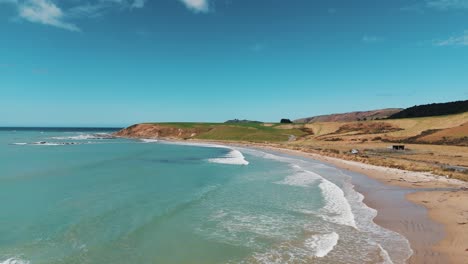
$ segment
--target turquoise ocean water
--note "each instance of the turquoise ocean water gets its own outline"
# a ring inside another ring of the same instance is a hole
[[[354,191],[348,175],[343,171],[319,162],[249,149],[197,144],[185,144],[146,140],[115,139],[109,136],[112,131],[98,130],[7,129],[0,129],[0,264],[79,263],[307,263],[403,263],[411,253],[407,240],[400,235],[375,225],[372,220],[376,212],[362,203],[362,195]]]

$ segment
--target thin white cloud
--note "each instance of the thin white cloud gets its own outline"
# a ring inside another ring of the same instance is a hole
[[[424,13],[428,10],[444,11],[455,10],[464,10],[468,9],[468,0],[424,0],[424,1],[400,8],[400,10],[405,11],[411,12]]]
[[[122,10],[132,9],[136,8],[137,9],[143,8],[145,5],[147,0],[99,0],[92,3],[88,2],[73,7],[67,10],[68,16],[76,18],[77,17],[99,17],[103,15],[112,10],[118,9]]]
[[[89,18],[101,16],[113,10],[123,10],[140,9],[144,7],[148,0],[78,0],[68,1],[67,8],[63,9],[58,4],[64,5],[65,0],[0,0],[0,4],[9,4],[16,7],[18,14],[18,18],[34,23],[52,26],[76,32],[81,30],[78,26],[68,21],[79,18]],[[173,0],[183,2],[186,7],[195,12],[209,12],[209,0]]]
[[[432,8],[440,10],[461,9],[468,9],[468,0],[427,0],[426,2],[426,6],[430,8]]]
[[[18,5],[19,16],[24,19],[31,22],[54,26],[60,28],[72,31],[81,31],[76,25],[64,21],[64,15],[63,11],[52,2],[48,0],[28,0]]]
[[[382,42],[384,39],[380,37],[374,36],[373,36],[366,35],[362,37],[361,41],[365,43],[373,43]]]
[[[208,12],[209,10],[209,5],[208,0],[179,0],[186,5],[186,7],[190,9],[195,12]]]
[[[447,39],[443,40],[434,41],[434,45],[437,46],[468,46],[468,30],[466,30],[463,35],[457,36],[453,36]]]

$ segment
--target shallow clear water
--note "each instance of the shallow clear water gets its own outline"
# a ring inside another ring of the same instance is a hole
[[[375,211],[363,205],[361,195],[355,192],[348,176],[342,171],[318,162],[248,149],[231,149],[219,146],[174,144],[170,143],[108,138],[104,133],[110,131],[68,131],[2,129],[0,133],[0,263],[95,263],[356,263],[402,263],[411,253],[405,238],[372,223]]]

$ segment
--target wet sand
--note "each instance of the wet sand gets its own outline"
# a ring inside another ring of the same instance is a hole
[[[364,195],[364,203],[378,211],[377,217],[373,221],[381,226],[399,233],[403,235],[409,240],[413,254],[407,263],[448,263],[447,255],[432,249],[438,242],[444,238],[445,234],[443,225],[436,222],[429,218],[425,207],[408,201],[405,197],[416,192],[414,189],[404,188],[396,186],[390,186],[361,174],[355,173],[351,173],[356,190]]]
[[[444,227],[446,234],[445,238],[437,243],[433,248],[435,252],[440,252],[448,257],[450,263],[468,263],[468,191],[440,191],[420,192],[412,193],[406,196],[408,199],[429,209],[429,216],[436,221],[444,225]]]

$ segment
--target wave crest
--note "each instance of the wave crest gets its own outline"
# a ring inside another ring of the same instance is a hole
[[[14,257],[12,258],[10,258],[3,261],[0,261],[0,264],[30,264],[30,261],[24,260]]]
[[[314,235],[305,241],[304,244],[313,251],[315,256],[318,257],[325,257],[337,244],[339,239],[339,235],[337,233],[333,232],[333,233],[326,234]]]
[[[156,139],[140,139],[140,141],[142,141],[144,143],[155,143],[159,141]]]
[[[231,149],[231,151],[223,157],[210,159],[207,161],[214,163],[226,164],[239,165],[248,165],[249,163],[245,158],[241,152],[237,150],[233,149]]]
[[[312,185],[318,181],[321,178],[316,176],[315,174],[308,171],[304,170],[300,167],[296,165],[293,165],[294,173],[288,176],[287,177],[280,181],[275,182],[276,184],[280,184],[293,186],[304,187],[308,187]]]
[[[106,133],[97,133],[95,134],[80,134],[75,136],[57,137],[53,137],[50,139],[63,140],[95,140],[108,139],[112,139],[115,137],[110,134]]]
[[[347,225],[356,228],[355,218],[350,205],[344,194],[343,190],[333,183],[329,181],[322,177],[322,181],[319,185],[323,195],[326,203],[323,209],[326,214],[324,217],[327,220],[338,224]]]

